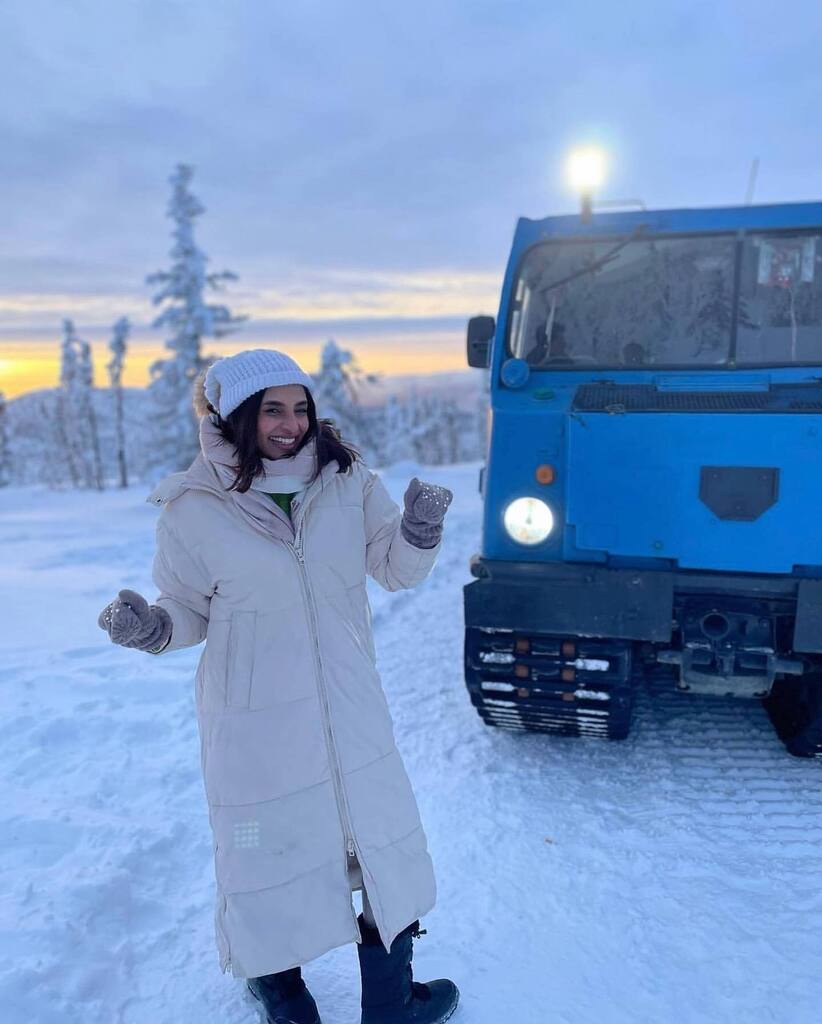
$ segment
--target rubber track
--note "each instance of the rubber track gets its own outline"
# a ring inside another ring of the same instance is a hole
[[[508,692],[486,688],[478,679],[469,689],[472,701],[483,721],[489,726],[518,731],[539,732],[567,736],[587,736],[608,739],[625,739],[630,730],[633,686],[632,679],[601,681],[591,672],[592,679],[582,678],[561,692],[559,687],[545,686],[545,693],[532,683],[526,684],[530,692],[528,697],[518,695],[516,688]],[[581,695],[591,691],[607,695],[607,699],[592,699]]]

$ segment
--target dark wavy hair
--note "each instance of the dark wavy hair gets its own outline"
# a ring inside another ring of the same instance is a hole
[[[253,480],[263,471],[262,459],[257,444],[257,426],[260,407],[265,393],[265,389],[251,395],[224,419],[218,416],[217,425],[224,438],[237,449],[239,460],[237,475],[230,488],[242,493],[249,489]],[[302,449],[312,438],[316,438],[317,466],[313,479],[317,477],[323,467],[333,460],[339,463],[338,472],[349,472],[354,462],[361,459],[361,454],[354,446],[342,439],[340,433],[331,420],[326,419],[318,420],[314,400],[309,390],[305,388],[309,426],[295,453]]]

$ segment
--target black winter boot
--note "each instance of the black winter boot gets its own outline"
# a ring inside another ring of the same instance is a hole
[[[262,1003],[267,1015],[267,1024],[321,1024],[316,1005],[301,976],[301,969],[297,967],[283,972],[247,979],[248,989]]]
[[[412,972],[413,938],[423,934],[419,929],[419,921],[413,922],[394,939],[389,954],[385,950],[377,930],[367,925],[360,914],[359,921],[363,940],[357,947],[362,979],[361,1024],[442,1024],[450,1018],[457,1007],[459,992],[453,982],[442,979],[423,984],[414,981]]]

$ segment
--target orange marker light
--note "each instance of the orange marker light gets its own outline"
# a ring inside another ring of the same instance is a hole
[[[535,474],[537,482],[543,485],[548,485],[553,483],[556,477],[555,468],[548,464],[542,464],[537,467]]]

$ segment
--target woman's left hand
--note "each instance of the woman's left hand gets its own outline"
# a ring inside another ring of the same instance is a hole
[[[409,484],[404,496],[404,511],[401,523],[401,531],[406,540],[413,545],[420,548],[431,548],[436,546],[441,538],[444,518],[453,497],[452,491],[435,484],[422,482],[415,476]]]

